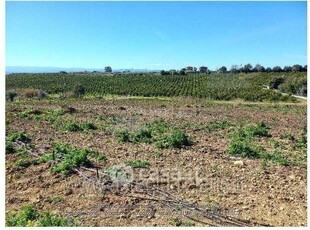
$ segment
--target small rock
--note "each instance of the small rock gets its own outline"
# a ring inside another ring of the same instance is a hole
[[[67,196],[72,194],[73,192],[74,191],[70,188],[71,189],[67,189],[64,194],[65,195]]]
[[[244,162],[242,161],[234,161],[234,165],[239,165],[240,166],[244,165]]]
[[[190,184],[188,187],[188,189],[195,189],[196,187],[196,185],[194,184]]]
[[[289,178],[291,180],[295,180],[296,179],[294,175],[290,175]]]

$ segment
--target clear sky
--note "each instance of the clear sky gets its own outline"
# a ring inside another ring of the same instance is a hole
[[[198,67],[204,65],[214,69],[224,65],[229,68],[234,64],[255,64],[259,63],[265,66],[306,64],[306,43],[307,39],[306,2],[6,2],[6,66],[40,66],[65,67],[103,68],[109,64],[114,70],[119,68],[160,69],[182,68],[190,65]]]

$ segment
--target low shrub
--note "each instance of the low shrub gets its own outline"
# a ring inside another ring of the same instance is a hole
[[[86,122],[81,124],[80,125],[75,123],[76,122],[72,122],[65,124],[65,128],[67,131],[74,132],[83,131],[92,130],[96,130],[97,128],[94,124],[90,122]]]
[[[81,126],[80,126],[83,131],[90,130],[96,130],[97,128],[93,123],[89,122],[84,122],[86,123],[81,124]]]
[[[6,93],[6,99],[11,101],[12,103],[14,100],[18,95],[15,91],[9,91],[7,92]]]
[[[237,140],[231,142],[228,147],[228,153],[232,155],[235,155],[243,157],[252,158],[258,158],[259,154],[259,148],[256,146],[245,140]]]
[[[6,149],[6,153],[8,154],[16,152],[15,151],[15,149],[12,142],[10,141],[6,141],[6,146],[5,144]]]
[[[119,130],[114,133],[118,139],[119,142],[143,143],[154,143],[155,141],[155,146],[162,148],[180,148],[191,145],[192,143],[188,135],[183,132],[179,130],[174,130],[164,123],[156,122],[157,123],[144,125],[143,127],[134,132],[130,132],[127,130]]]
[[[130,139],[131,142],[136,143],[140,143],[140,142],[144,143],[148,143],[152,142],[152,134],[150,130],[146,127],[144,127],[135,132],[131,134]]]
[[[115,134],[118,138],[118,141],[121,142],[130,142],[130,134],[128,130],[119,130],[115,132]]]
[[[69,124],[65,124],[65,128],[67,131],[74,132],[82,131],[83,130],[78,124],[74,123],[67,123]]]
[[[253,138],[254,137],[270,137],[270,133],[269,135],[266,125],[264,124],[266,123],[260,122],[254,126],[252,125],[247,127],[241,128],[235,133],[231,136],[235,139],[240,139],[240,140]]]
[[[185,146],[189,146],[193,143],[192,142],[190,139],[184,132],[177,130],[178,131],[174,131],[170,136],[164,136],[158,139],[155,145],[159,148],[181,148]]]
[[[289,165],[290,162],[284,157],[279,153],[275,151],[273,153],[269,153],[265,152],[261,153],[259,157],[262,159],[267,160],[265,161],[270,161],[274,163],[276,163],[282,165]]]
[[[46,211],[41,213],[31,205],[25,205],[21,207],[19,211],[15,212],[14,211],[10,212],[6,215],[6,226],[9,227],[42,227],[63,226],[78,226],[77,222],[74,219],[64,218],[57,214],[52,212]]]
[[[49,154],[47,158],[42,158],[42,161],[47,160],[48,160],[48,157],[51,158],[57,162],[52,168],[52,172],[56,173],[60,173],[64,175],[65,176],[71,175],[73,171],[73,168],[76,167],[83,166],[88,167],[92,166],[92,164],[88,157],[90,156],[94,156],[95,152],[87,150],[88,149],[81,149],[69,146],[69,145],[61,143],[57,143],[55,146],[52,154]]]

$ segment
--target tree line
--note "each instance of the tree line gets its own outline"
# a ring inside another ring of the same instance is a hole
[[[307,65],[302,66],[302,65],[297,64],[290,66],[284,66],[283,68],[279,66],[276,66],[272,68],[270,67],[265,67],[259,64],[254,65],[253,67],[250,63],[243,66],[244,65],[232,65],[230,69],[229,69],[225,66],[223,66],[213,71],[208,68],[209,67],[204,66],[198,67],[200,68],[190,66],[183,68],[179,70],[172,69],[167,71],[168,70],[161,70],[160,73],[162,75],[185,75],[189,73],[207,73],[205,74],[214,73],[232,73],[230,74],[244,73],[267,72],[278,72],[276,73],[283,72],[307,72]],[[106,73],[112,73],[112,69],[110,66],[106,66],[104,69]]]
[[[160,71],[161,75],[174,75],[178,74],[180,75],[184,75],[188,73],[222,73],[220,74],[227,73],[235,74],[240,73],[244,73],[267,72],[278,72],[276,73],[283,72],[307,72],[307,65],[303,66],[298,64],[296,64],[292,66],[286,66],[284,67],[276,66],[272,68],[270,67],[265,67],[257,63],[254,67],[250,64],[245,64],[247,65],[242,66],[244,65],[237,66],[239,65],[232,65],[230,69],[229,69],[225,66],[223,66],[213,71],[208,68],[209,67],[203,66],[199,67],[199,70],[195,67],[189,66],[185,68],[183,68],[178,71],[174,69],[172,69],[168,71],[164,70]]]

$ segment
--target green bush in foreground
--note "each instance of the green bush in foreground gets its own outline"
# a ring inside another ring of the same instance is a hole
[[[152,134],[150,130],[146,127],[144,127],[142,128],[137,131],[133,133],[132,132],[131,138],[131,142],[136,143],[148,143],[152,142]]]
[[[87,150],[88,149],[81,149],[69,146],[70,145],[59,143],[57,143],[54,148],[53,153],[46,154],[39,158],[38,163],[42,163],[46,162],[50,160],[55,160],[57,163],[51,168],[52,172],[56,173],[60,173],[64,175],[64,176],[68,176],[72,174],[74,166],[75,167],[83,166],[88,167],[92,166],[92,164],[89,158],[89,156],[95,156],[96,154],[95,152]]]
[[[227,150],[230,155],[239,156],[245,158],[257,159],[261,159],[265,160],[264,167],[266,166],[268,160],[269,161],[283,165],[288,165],[290,162],[284,157],[279,153],[275,151],[273,153],[269,153],[263,148],[251,142],[253,137],[257,136],[258,137],[269,137],[270,135],[265,124],[262,122],[258,122],[255,126],[251,126],[239,129],[237,132],[232,135],[232,139],[229,145]]]
[[[185,146],[189,146],[193,143],[192,142],[190,139],[184,132],[177,130],[178,131],[174,131],[170,136],[165,136],[159,139],[156,143],[156,147],[161,148],[181,148]]]
[[[173,127],[169,127],[163,120],[159,120],[161,121],[156,121],[152,124],[146,124],[141,128],[134,132],[130,132],[127,130],[119,130],[114,133],[118,139],[119,142],[144,143],[155,143],[155,146],[161,148],[180,148],[193,144],[188,135],[183,132],[179,130],[175,130]]]
[[[228,149],[228,153],[232,155],[236,155],[246,158],[244,157],[251,158],[258,158],[259,154],[259,150],[256,146],[245,140],[241,141],[242,140],[236,140],[238,141],[233,141],[229,144]]]
[[[249,139],[255,137],[270,137],[270,133],[269,135],[266,125],[264,124],[266,123],[260,122],[253,126],[253,125],[239,129],[238,132],[234,133],[232,137],[235,139],[243,140],[244,139]]]
[[[40,212],[30,205],[25,205],[21,207],[19,211],[15,212],[10,212],[6,217],[6,226],[9,227],[33,227],[31,226],[40,227],[65,226],[78,226],[78,225],[74,220],[66,218],[64,218],[57,214],[52,212],[47,211],[40,213],[42,212]]]

